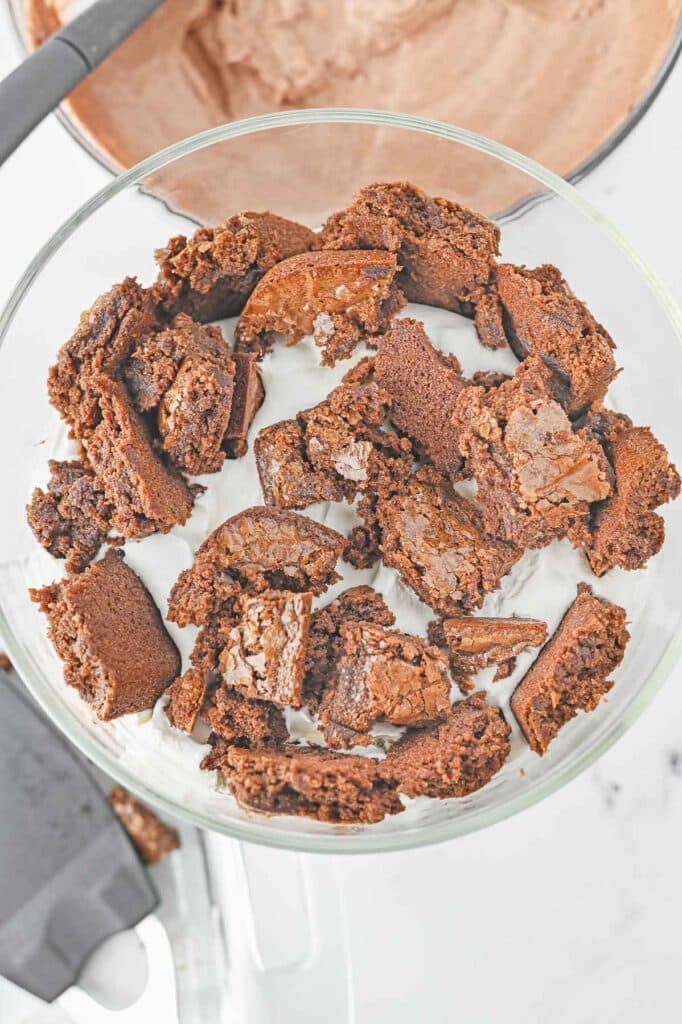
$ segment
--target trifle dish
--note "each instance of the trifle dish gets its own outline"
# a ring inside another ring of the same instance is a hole
[[[603,707],[627,650],[637,590],[626,579],[659,553],[665,534],[658,507],[678,496],[681,481],[660,440],[609,402],[608,389],[619,372],[616,343],[553,265],[525,266],[499,260],[499,226],[451,200],[431,197],[409,181],[369,184],[316,229],[273,213],[246,211],[168,242],[157,251],[158,275],[145,286],[129,276],[94,301],[48,371],[48,396],[70,432],[28,504],[28,521],[40,545],[65,564],[65,574],[32,590],[69,683],[102,721],[134,722],[140,733],[151,730],[170,754],[250,812],[303,816],[334,824],[372,824],[416,801],[464,799],[490,783],[500,771],[545,755],[578,715]],[[209,523],[188,552],[178,541],[201,513]]]

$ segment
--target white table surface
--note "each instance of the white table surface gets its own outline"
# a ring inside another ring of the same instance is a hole
[[[342,883],[352,947],[355,1016],[358,1024],[393,1023],[523,1024],[550,1021],[554,1024],[639,1024],[644,1018],[664,1022],[680,1020],[679,971],[682,966],[682,873],[682,664],[640,721],[600,762],[547,801],[491,829],[441,846],[402,854],[334,858]],[[617,223],[682,303],[682,266],[676,234],[682,223],[682,132],[682,67],[680,63],[652,110],[620,149],[580,188]],[[108,178],[51,117],[0,170],[0,217],[5,239],[0,265],[0,301],[4,301],[27,261],[72,211]],[[11,1024],[33,1017],[35,1010],[0,980],[0,1021]],[[0,19],[0,76],[16,62],[14,42]],[[271,852],[273,876],[285,855]],[[290,1018],[308,1024],[297,1012],[293,993]],[[323,1007],[310,1020],[325,1019]]]

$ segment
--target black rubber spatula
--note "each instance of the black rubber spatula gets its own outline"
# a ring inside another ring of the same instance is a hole
[[[105,938],[135,925],[148,953],[150,982],[142,998],[154,1014],[162,1012],[164,1023],[177,1021],[173,964],[167,937],[161,923],[152,914],[158,899],[146,872],[106,800],[81,763],[44,718],[14,687],[5,673],[0,673],[0,974],[46,1001],[58,1000],[78,1020],[91,1024],[111,1020],[125,1021],[126,1011],[107,1011],[74,985],[86,958]],[[141,1000],[134,1004],[139,1015]]]

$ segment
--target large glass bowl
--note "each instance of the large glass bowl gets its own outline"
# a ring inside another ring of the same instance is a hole
[[[149,284],[154,275],[153,251],[170,236],[194,226],[156,198],[159,174],[175,208],[183,208],[194,184],[201,182],[215,217],[244,209],[272,209],[316,227],[330,212],[345,205],[356,188],[373,180],[413,180],[428,192],[466,203],[475,171],[511,177],[537,201],[501,218],[503,258],[527,264],[555,263],[616,339],[618,363],[625,368],[610,390],[609,401],[643,424],[650,424],[679,463],[682,452],[682,426],[677,403],[682,372],[681,322],[676,308],[657,280],[614,228],[567,183],[517,153],[478,136],[441,123],[372,111],[307,110],[235,122],[188,139],[154,156],[111,182],[78,210],[37,255],[23,275],[0,319],[0,414],[2,502],[0,541],[0,628],[2,643],[30,690],[59,728],[95,763],[142,798],[201,827],[263,844],[330,853],[401,849],[455,837],[493,823],[549,795],[593,762],[632,724],[667,676],[681,650],[682,573],[682,510],[674,505],[665,510],[669,536],[664,551],[639,573],[613,572],[593,584],[606,597],[624,593],[633,637],[609,698],[593,714],[580,716],[566,728],[543,759],[532,754],[515,735],[514,757],[487,787],[463,800],[413,802],[405,813],[373,826],[330,826],[291,817],[263,818],[238,808],[230,796],[212,789],[193,763],[176,756],[173,743],[137,749],[138,737],[147,734],[126,719],[103,725],[62,681],[61,666],[46,638],[45,623],[27,596],[27,586],[46,583],[60,574],[62,566],[38,548],[25,523],[24,508],[34,484],[46,477],[45,463],[62,428],[46,397],[46,369],[92,299],[128,273]],[[163,611],[168,591],[163,565],[147,567],[145,579]],[[196,511],[189,525],[195,545],[221,518],[210,521]],[[563,564],[591,579],[580,555],[571,553]],[[525,589],[541,612],[544,597],[530,579]],[[501,704],[510,691],[490,686],[491,699]],[[296,378],[288,377],[292,406],[296,408]],[[364,154],[359,163],[347,154]]]

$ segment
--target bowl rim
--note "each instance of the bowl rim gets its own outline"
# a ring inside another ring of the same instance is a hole
[[[262,815],[243,823],[214,820],[212,816],[159,794],[96,742],[71,713],[64,714],[64,706],[55,693],[43,690],[32,676],[31,665],[11,633],[0,594],[0,640],[33,697],[78,750],[119,783],[152,805],[197,827],[270,847],[320,853],[361,853],[398,851],[434,844],[493,825],[537,803],[579,775],[623,736],[662,686],[682,653],[682,624],[678,627],[647,680],[619,717],[609,724],[581,754],[534,780],[525,791],[490,808],[477,809],[464,817],[403,832],[354,831],[352,826],[337,826],[338,831],[321,834],[271,830]],[[209,129],[159,151],[107,183],[76,210],[37,252],[16,284],[0,316],[0,347],[34,280],[77,228],[110,200],[169,163],[220,142],[273,129],[338,124],[396,128],[442,138],[492,156],[532,177],[546,190],[540,199],[557,194],[614,239],[650,287],[682,345],[682,313],[660,280],[615,226],[562,178],[514,150],[467,130],[439,121],[378,110],[355,108],[311,108],[252,117]]]

